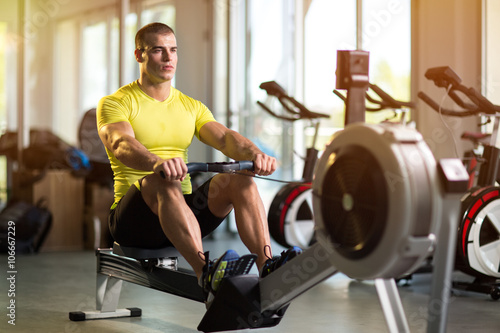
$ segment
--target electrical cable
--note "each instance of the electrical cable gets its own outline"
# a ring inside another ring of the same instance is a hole
[[[268,176],[263,176],[251,175],[246,173],[240,172],[233,172],[236,174],[264,180],[276,182],[281,183],[290,184],[294,184],[312,187],[311,183],[307,182],[295,181],[288,181],[271,178],[266,177]]]

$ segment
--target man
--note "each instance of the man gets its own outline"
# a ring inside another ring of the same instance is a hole
[[[152,23],[139,30],[136,36],[135,56],[140,68],[140,78],[100,101],[97,110],[97,123],[100,137],[104,144],[114,173],[115,189],[115,201],[110,213],[109,222],[112,235],[120,245],[150,248],[174,246],[192,267],[208,297],[215,293],[222,278],[233,273],[232,266],[240,257],[233,251],[229,250],[215,263],[208,260],[208,254],[203,252],[202,238],[214,230],[234,207],[237,228],[242,241],[251,252],[257,255],[256,263],[263,276],[299,253],[301,249],[292,249],[277,257],[272,257],[265,211],[256,186],[251,177],[240,175],[218,174],[208,181],[193,193],[187,169],[187,149],[195,135],[204,143],[217,149],[234,160],[252,160],[255,166],[254,174],[267,176],[276,170],[276,160],[260,151],[253,143],[239,134],[216,122],[212,114],[202,103],[183,94],[171,85],[177,66],[177,44],[173,29],[161,23]]]

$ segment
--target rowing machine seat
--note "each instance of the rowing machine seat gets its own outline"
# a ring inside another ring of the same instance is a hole
[[[155,249],[151,249],[131,247],[122,246],[116,242],[114,242],[113,247],[113,252],[114,254],[128,257],[133,258],[138,260],[142,260],[156,258],[161,258],[178,257],[179,255],[178,251],[173,247],[168,247]]]

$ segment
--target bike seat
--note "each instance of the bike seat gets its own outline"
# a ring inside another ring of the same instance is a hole
[[[178,257],[179,255],[178,251],[173,247],[169,247],[153,249],[140,248],[132,247],[122,246],[116,242],[114,242],[113,247],[113,253],[119,255],[128,257],[140,260],[142,259],[165,258],[174,257]]]

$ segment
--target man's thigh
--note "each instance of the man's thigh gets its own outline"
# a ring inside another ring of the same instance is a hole
[[[147,248],[157,248],[161,247],[172,246],[171,242],[165,235],[163,231],[158,217],[148,206],[144,200],[140,191],[136,186],[132,185],[129,190],[120,201],[115,209],[110,213],[109,220],[109,225],[112,235],[116,241],[122,245]],[[211,179],[202,185],[191,194],[184,196],[185,200],[199,223],[203,238],[214,231],[222,222],[225,218],[227,214],[217,216],[212,213],[208,205],[209,193],[212,183]]]
[[[161,227],[158,216],[154,214],[145,202],[139,189],[133,184],[121,199],[117,205],[110,213],[108,221],[110,230],[113,237],[117,242],[124,246],[140,247],[145,248],[157,248],[171,245],[170,241],[166,238]]]

